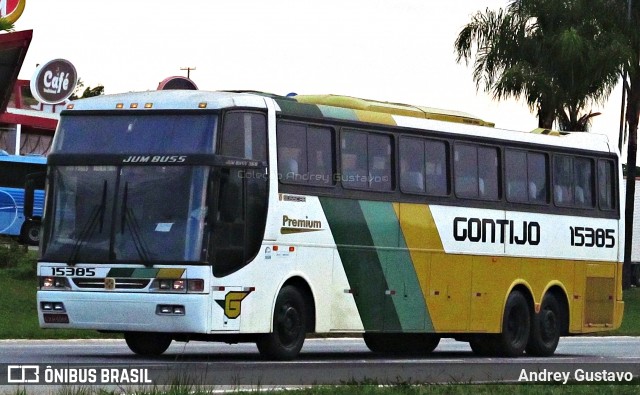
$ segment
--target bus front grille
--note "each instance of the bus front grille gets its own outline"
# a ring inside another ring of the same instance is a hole
[[[115,289],[142,289],[146,288],[152,280],[148,279],[117,278],[116,278],[115,281]],[[105,278],[71,278],[72,282],[79,288],[84,289],[105,289]]]

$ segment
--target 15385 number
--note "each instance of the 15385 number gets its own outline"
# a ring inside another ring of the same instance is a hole
[[[571,245],[578,247],[587,247],[612,248],[616,245],[615,236],[615,229],[608,229],[584,227],[570,227],[571,233]]]
[[[96,271],[95,268],[71,267],[51,267],[52,275],[55,276],[81,277],[92,277],[96,275]]]

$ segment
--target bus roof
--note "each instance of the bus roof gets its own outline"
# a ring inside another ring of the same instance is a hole
[[[79,111],[119,111],[130,110],[141,111],[164,110],[214,110],[237,107],[263,109],[267,108],[266,100],[271,99],[275,101],[277,111],[284,115],[299,118],[330,119],[396,126],[455,134],[476,136],[495,139],[607,152],[618,152],[615,144],[610,144],[606,136],[593,133],[550,133],[545,130],[536,130],[532,133],[495,128],[493,123],[485,121],[466,113],[404,104],[374,101],[345,96],[329,95],[299,95],[288,97],[253,91],[211,91],[189,90],[165,90],[161,91],[133,92],[113,95],[106,95],[73,101],[61,115]]]
[[[458,111],[449,110],[398,103],[386,102],[364,99],[346,96],[330,95],[298,95],[291,98],[300,103],[314,104],[335,107],[406,116],[475,125],[494,127],[494,123],[485,121],[470,114]]]

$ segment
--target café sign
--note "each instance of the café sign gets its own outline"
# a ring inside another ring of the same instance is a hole
[[[76,70],[72,63],[63,59],[55,59],[37,67],[30,84],[31,91],[35,98],[42,103],[47,104],[57,104],[63,102],[70,97],[74,90],[78,81]]]
[[[26,0],[0,0],[0,17],[6,18],[11,24],[15,23],[19,19],[23,12],[25,7]]]

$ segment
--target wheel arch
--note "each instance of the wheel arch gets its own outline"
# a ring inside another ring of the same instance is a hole
[[[305,305],[309,307],[307,311],[308,317],[307,332],[314,332],[316,327],[316,310],[315,297],[311,287],[308,281],[304,278],[299,275],[293,275],[286,280],[280,287],[279,290],[280,290],[286,286],[292,286],[298,289],[301,293],[305,301]]]
[[[512,292],[517,291],[523,295],[527,302],[530,312],[532,319],[535,312],[535,301],[533,296],[533,292],[530,285],[525,282],[515,282],[510,288],[504,297],[502,305],[502,312],[504,312],[506,307],[507,301],[509,296]],[[502,328],[502,315],[501,313],[500,326]]]
[[[544,291],[540,300],[540,303],[536,304],[536,307],[539,311],[539,307],[541,304],[543,299],[546,295],[550,295],[554,296],[560,305],[563,310],[565,315],[562,329],[561,330],[561,335],[567,335],[570,327],[571,322],[570,306],[569,301],[568,294],[566,290],[562,284],[558,283],[551,283]]]

